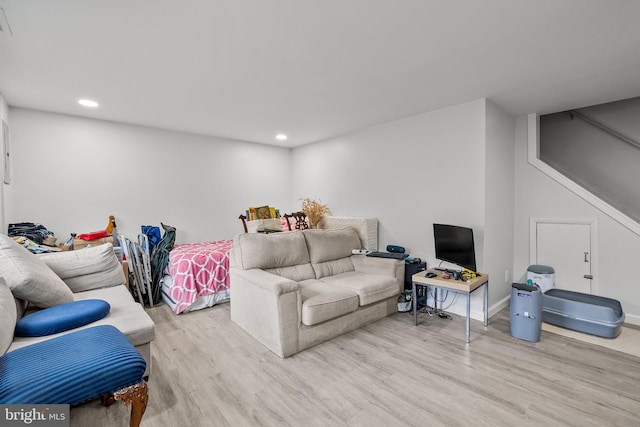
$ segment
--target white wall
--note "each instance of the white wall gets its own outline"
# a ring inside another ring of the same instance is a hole
[[[7,206],[5,195],[5,186],[3,178],[4,170],[4,162],[0,160],[0,232],[6,233],[7,229],[7,224],[5,221]],[[1,62],[5,60],[4,49],[4,41],[8,33],[7,29],[4,31],[0,31],[0,82],[4,82],[4,69]],[[8,123],[8,106],[2,92],[5,89],[0,85],[0,119],[1,119]],[[0,134],[0,152],[3,157],[4,151],[2,137]],[[3,4],[3,0],[0,0],[0,8]]]
[[[93,231],[105,227],[108,215],[115,215],[122,233],[135,236],[142,224],[158,225],[160,221],[178,227],[178,243],[229,238],[241,229],[237,216],[249,205],[272,204],[287,212],[297,210],[303,197],[319,198],[331,208],[334,215],[371,216],[380,220],[380,250],[390,243],[405,246],[411,255],[426,260],[429,266],[436,266],[432,224],[439,222],[473,227],[475,235],[478,269],[491,275],[490,305],[496,307],[508,295],[510,283],[503,275],[513,267],[513,120],[489,101],[482,99],[366,129],[292,150],[16,108],[10,108],[13,142],[13,182],[10,188],[7,222],[30,221],[42,223],[63,240],[71,232]],[[472,298],[472,317],[481,318],[482,299],[480,293]],[[449,310],[464,314],[462,297]]]
[[[483,226],[484,209],[465,209],[464,205],[483,206],[484,152],[484,100],[468,103],[396,121],[298,148],[293,151],[293,193],[295,202],[304,197],[318,198],[328,205],[334,215],[345,216],[376,216],[380,222],[379,247],[383,251],[387,244],[397,244],[405,247],[413,255],[434,262],[432,222],[442,222],[475,227]]]
[[[486,140],[484,210],[485,231],[484,241],[485,271],[491,279],[490,296],[490,304],[495,311],[507,305],[510,297],[511,290],[513,262],[514,222],[514,152],[515,120],[488,100],[486,106]]]
[[[71,232],[84,232],[105,228],[108,215],[115,214],[121,231],[128,235],[136,235],[141,224],[159,225],[160,221],[178,227],[178,243],[229,238],[242,229],[237,216],[249,205],[272,204],[287,212],[299,209],[301,197],[320,198],[337,215],[372,216],[380,219],[380,249],[391,243],[405,246],[412,256],[421,257],[434,267],[432,222],[442,222],[474,227],[479,269],[491,275],[490,305],[495,306],[509,294],[509,282],[522,280],[529,264],[529,218],[595,218],[598,222],[599,294],[621,300],[629,322],[640,324],[640,291],[633,274],[633,267],[640,257],[640,238],[527,163],[527,117],[519,117],[515,123],[516,147],[511,146],[513,120],[489,101],[479,100],[355,132],[344,136],[291,150],[247,143],[15,108],[9,108],[12,142],[12,184],[4,188],[5,223],[24,221],[41,222],[63,239]],[[478,318],[479,295],[473,301],[474,317]],[[454,312],[462,312],[460,304],[454,305]],[[511,268],[506,281],[503,272]]]
[[[598,294],[619,300],[626,314],[626,322],[640,324],[640,287],[633,268],[640,258],[640,237],[547,176],[527,162],[527,117],[517,117],[516,125],[515,172],[515,244],[514,275],[516,279],[523,277],[529,264],[529,219],[533,217],[555,219],[596,219],[598,226],[598,278]]]
[[[158,225],[162,222],[177,227],[177,243],[231,238],[242,229],[238,216],[249,206],[269,204],[289,211],[291,150],[262,145],[49,113],[10,107],[13,181],[6,196],[10,201],[6,219],[8,223],[26,221],[42,223],[62,241],[72,232],[82,233],[106,228],[108,215],[115,215],[120,232],[133,238],[139,233],[141,225]]]
[[[5,188],[6,184],[4,184],[4,161],[0,159],[0,232],[6,233],[7,228],[7,224],[5,221],[7,205],[5,198]],[[8,124],[9,123],[8,114],[8,106],[2,93],[0,93],[0,119]],[[4,144],[9,143],[3,139],[1,127],[0,130],[0,156],[4,156]]]
[[[473,227],[475,237],[478,269],[485,272],[487,268],[499,272],[498,290],[490,292],[490,306],[505,296],[504,270],[512,267],[513,199],[513,119],[483,99],[365,129],[343,136],[297,148],[293,152],[293,186],[294,202],[303,197],[320,198],[336,216],[372,216],[380,220],[379,247],[383,251],[387,244],[403,245],[411,255],[426,260],[429,267],[436,266],[432,224],[436,222]],[[480,293],[472,298],[472,317],[481,318],[482,300]],[[499,215],[487,223],[494,236],[484,244],[486,215]],[[449,309],[457,313],[464,313],[463,298]],[[486,259],[486,249],[497,250],[496,255]],[[485,191],[485,182],[491,187]]]

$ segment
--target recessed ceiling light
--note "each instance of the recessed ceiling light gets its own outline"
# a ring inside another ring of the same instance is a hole
[[[282,141],[286,140],[287,139],[287,135],[283,134],[278,134],[277,136],[276,134],[276,139]]]
[[[88,107],[94,107],[94,108],[99,106],[99,104],[95,101],[87,99],[81,99],[77,102],[81,105]]]

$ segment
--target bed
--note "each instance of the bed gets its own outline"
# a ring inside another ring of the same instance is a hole
[[[163,300],[177,314],[203,309],[220,303],[229,301],[230,296],[229,287],[229,252],[233,244],[232,240],[215,241],[183,244],[175,246],[169,254],[169,261],[165,270],[165,274],[161,282]]]

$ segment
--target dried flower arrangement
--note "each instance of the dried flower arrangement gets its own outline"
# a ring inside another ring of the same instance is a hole
[[[309,224],[311,228],[316,228],[318,223],[322,217],[326,214],[330,213],[329,209],[326,205],[322,204],[318,201],[308,198],[302,199],[302,211],[307,217]]]

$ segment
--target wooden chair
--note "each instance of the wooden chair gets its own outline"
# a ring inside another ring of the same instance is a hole
[[[243,229],[244,229],[244,233],[248,233],[247,223],[246,225],[247,218],[245,215],[241,214],[238,218],[242,221]]]
[[[286,214],[283,216],[288,221],[286,221],[289,231],[292,231],[290,223],[289,218],[295,218],[295,230],[302,230],[309,228],[306,218],[306,214],[303,212],[295,212],[290,214]]]

